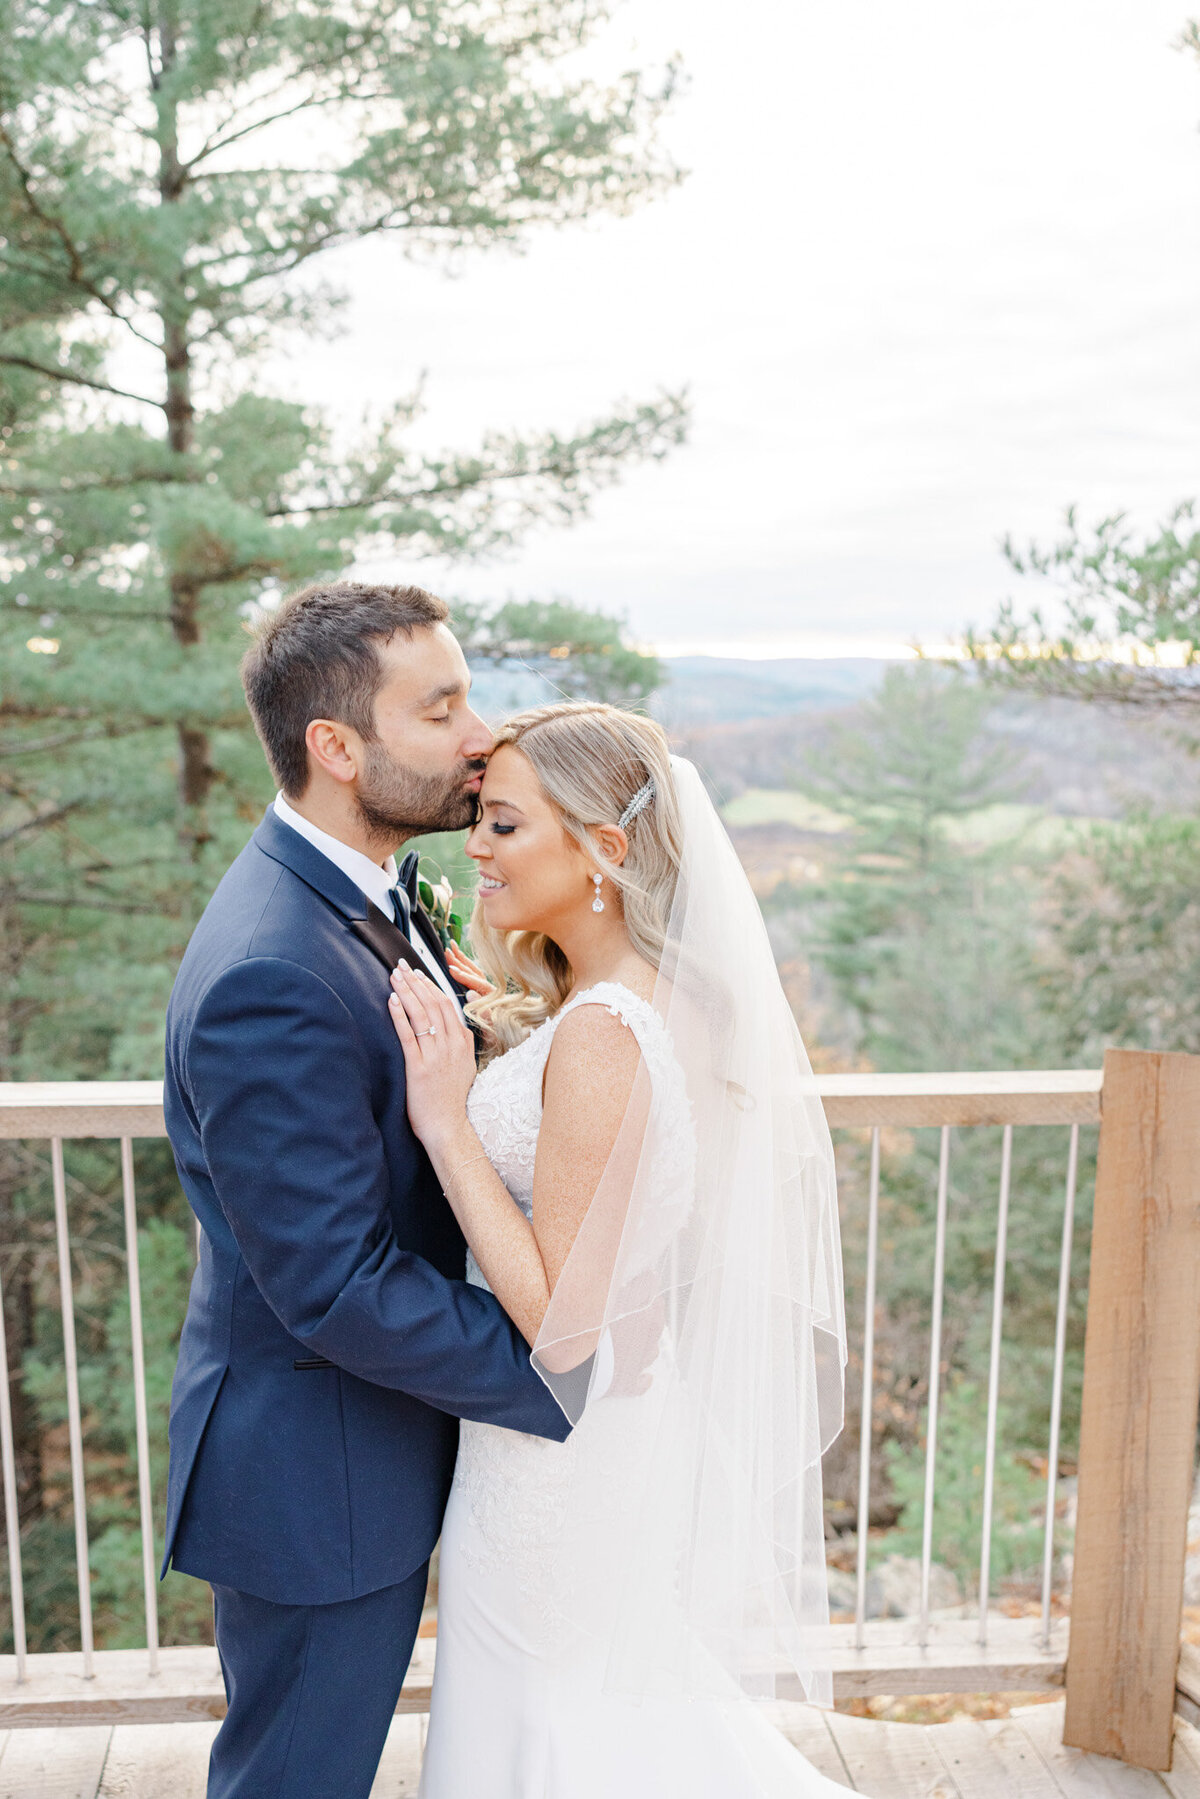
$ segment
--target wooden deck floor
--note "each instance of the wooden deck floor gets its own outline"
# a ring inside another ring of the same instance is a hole
[[[772,1707],[772,1718],[823,1773],[872,1799],[1186,1799],[1200,1799],[1200,1730],[1178,1723],[1173,1771],[1156,1775],[1061,1747],[1062,1704],[1028,1708],[1006,1720],[921,1726],[849,1718],[796,1705]],[[208,1723],[14,1730],[0,1735],[0,1799],[204,1799],[207,1754],[216,1726]],[[371,1799],[411,1799],[416,1792],[425,1719],[397,1716]]]

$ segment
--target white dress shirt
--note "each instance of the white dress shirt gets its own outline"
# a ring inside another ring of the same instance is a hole
[[[366,855],[316,826],[291,807],[281,793],[276,794],[273,809],[280,820],[303,837],[345,874],[387,918],[394,919],[395,915],[391,892],[398,880],[398,869],[393,855],[382,864],[374,862]],[[459,1004],[447,977],[438,964],[419,930],[414,929],[409,940],[432,979]]]

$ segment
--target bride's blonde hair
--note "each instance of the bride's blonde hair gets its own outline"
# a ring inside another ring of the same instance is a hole
[[[661,960],[682,853],[682,829],[667,740],[660,726],[651,719],[599,702],[564,702],[530,709],[509,719],[497,733],[492,750],[511,744],[528,760],[564,829],[603,872],[618,894],[629,939],[636,952],[657,968]],[[561,950],[544,934],[533,931],[500,932],[487,926],[477,901],[470,927],[472,951],[498,991],[471,1004],[468,1013],[487,1027],[500,1050],[512,1047],[562,1006],[573,984],[572,970]],[[654,780],[655,796],[627,825],[628,853],[620,866],[607,862],[594,831],[598,825],[614,825],[648,779]]]

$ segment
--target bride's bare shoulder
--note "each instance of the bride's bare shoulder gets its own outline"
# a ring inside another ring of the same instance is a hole
[[[623,1116],[637,1071],[640,1054],[638,1041],[617,1010],[610,1009],[609,996],[598,992],[595,1003],[581,1003],[567,1011],[556,1027],[543,1081],[544,1129],[561,1122],[577,1132],[584,1118],[595,1124],[611,1113],[615,1123]]]

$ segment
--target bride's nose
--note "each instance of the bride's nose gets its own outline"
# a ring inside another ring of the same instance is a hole
[[[482,823],[475,825],[470,832],[464,844],[464,853],[473,860],[479,861],[490,857],[490,850],[482,834]]]

